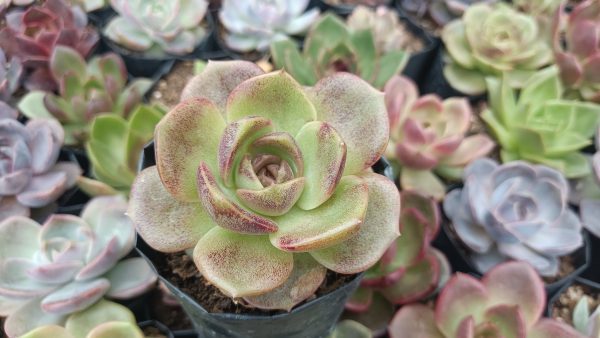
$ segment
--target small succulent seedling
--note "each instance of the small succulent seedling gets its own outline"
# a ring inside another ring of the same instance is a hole
[[[589,300],[587,296],[584,295],[577,303],[573,310],[572,317],[573,326],[581,333],[591,338],[600,338],[600,307],[597,307],[591,315],[590,314]]]
[[[486,134],[465,135],[469,132],[473,113],[468,100],[464,98],[450,98],[443,100],[435,94],[430,94],[419,97],[417,86],[408,78],[401,76],[394,76],[385,86],[385,97],[390,123],[390,139],[385,155],[400,167],[400,182],[403,189],[415,190],[422,194],[440,199],[444,198],[446,187],[436,174],[452,179],[459,179],[463,168],[475,159],[485,156],[493,149],[494,144]]]
[[[166,112],[160,106],[139,105],[132,113],[128,120],[118,115],[110,114],[97,116],[91,123],[89,140],[86,144],[86,150],[92,166],[92,175],[95,179],[80,177],[77,184],[88,194],[93,196],[120,193],[128,194],[131,186],[138,170],[138,164],[142,150],[146,144],[152,140],[156,125]]]
[[[500,79],[492,78],[487,79],[490,106],[481,113],[482,119],[486,122],[501,147],[500,156],[503,162],[522,160],[547,165],[560,171],[569,178],[583,177],[591,171],[586,157],[579,151],[592,143],[592,138],[600,121],[600,105],[563,98],[564,88],[560,81],[556,67],[549,67],[538,72],[527,81],[519,93],[510,88],[510,80],[505,76]]]
[[[568,204],[569,186],[563,175],[558,171],[546,166],[517,161],[499,165],[491,159],[479,159],[468,165],[464,173],[464,188],[451,191],[444,200],[444,211],[449,218],[458,237],[468,247],[472,259],[479,271],[483,273],[506,259],[522,260],[528,262],[543,276],[555,276],[559,271],[559,257],[570,254],[583,245],[580,220]]]
[[[535,17],[525,13],[520,12],[504,2],[499,2],[494,4],[478,3],[467,8],[461,19],[453,21],[445,26],[442,33],[442,38],[450,58],[448,63],[444,68],[444,76],[452,87],[464,93],[472,95],[483,94],[486,90],[486,77],[493,76],[498,77],[504,73],[506,78],[511,87],[520,88],[535,71],[552,62],[553,58],[550,43],[539,26]]]
[[[66,145],[81,145],[88,139],[90,124],[97,115],[107,113],[127,118],[131,112],[141,101],[143,96],[153,83],[148,79],[136,79],[127,85],[127,74],[123,60],[116,54],[110,53],[92,58],[88,63],[74,50],[67,47],[60,46],[55,48],[50,61],[50,70],[54,78],[60,83],[59,95],[37,91],[28,93],[20,102],[18,106],[21,112],[29,118],[44,117],[55,118],[64,126],[66,135],[65,141]]]
[[[441,292],[435,305],[435,310],[420,304],[404,306],[398,312],[390,324],[389,333],[391,338],[425,337],[430,338],[454,338],[471,337],[475,338],[496,337],[537,338],[583,338],[582,335],[566,324],[550,319],[542,318],[546,297],[543,281],[528,264],[521,262],[509,262],[501,265],[488,272],[480,281],[466,274],[458,273],[451,278]]]
[[[57,162],[64,138],[64,131],[58,122],[48,119],[37,119],[28,121],[24,126],[16,120],[11,118],[0,118],[0,125],[0,183],[0,221],[14,215],[30,216],[30,208],[38,208],[43,207],[55,201],[69,188],[73,186],[77,177],[81,174],[81,170],[77,164],[68,162]]]
[[[304,12],[310,0],[279,0],[275,1],[253,0],[224,0],[219,13],[220,21],[227,31],[224,38],[228,48],[240,52],[247,52],[254,51],[265,52],[273,42],[287,37],[303,35],[306,31],[318,18],[320,13],[318,9],[314,8]]]
[[[600,103],[600,76],[598,72],[600,65],[600,53],[598,49],[600,45],[600,38],[596,33],[600,27],[600,2],[589,0],[580,3],[568,14],[561,9],[554,25],[554,49],[556,62],[560,70],[560,76],[564,85],[579,95],[576,96],[586,100]],[[566,21],[566,28],[563,35],[561,29],[562,21]]]
[[[122,305],[102,299],[85,310],[70,315],[67,319],[64,326],[54,325],[47,325],[36,328],[29,332],[18,338],[126,338],[144,338],[142,331],[137,327],[136,320],[133,313],[126,307]]]
[[[24,80],[25,87],[29,90],[44,90],[49,91],[56,90],[59,84],[49,71],[49,59],[58,45],[71,47],[83,57],[87,57],[98,42],[98,35],[92,28],[87,26],[87,15],[78,7],[71,7],[62,0],[48,0],[39,5],[33,5],[24,10],[19,8],[9,11],[6,15],[6,26],[0,32],[0,45],[9,58],[18,57],[22,62],[24,67],[29,70]]]
[[[300,52],[297,44],[289,39],[282,39],[271,44],[271,54],[276,68],[286,70],[298,81],[304,85],[312,86],[320,79],[337,72],[348,72],[356,74],[380,90],[390,78],[402,71],[408,61],[409,53],[403,50],[395,50],[387,52],[376,49],[376,38],[372,29],[351,30],[340,18],[333,14],[329,13],[320,18],[310,29],[305,40],[302,52]]]
[[[313,295],[323,280],[327,269],[344,274],[358,273],[374,265],[398,235],[400,202],[398,190],[390,180],[369,170],[384,152],[388,137],[388,123],[382,94],[353,74],[341,73],[323,79],[314,87],[304,88],[283,70],[265,74],[256,64],[243,61],[209,62],[203,72],[191,80],[182,93],[182,101],[163,118],[155,130],[156,164],[141,171],[133,184],[128,213],[140,234],[151,247],[162,252],[174,252],[193,249],[193,259],[203,277],[231,298],[244,298],[245,303],[258,308],[287,310]]]
[[[132,51],[144,53],[148,55],[161,55],[165,53],[177,55],[183,55],[191,53],[206,36],[207,32],[201,23],[207,12],[208,4],[207,0],[111,0],[111,6],[119,14],[107,24],[104,30],[106,37],[118,44]]]
[[[69,325],[69,317],[76,316],[98,302],[105,296],[116,299],[126,299],[139,295],[155,284],[156,276],[144,259],[138,257],[121,260],[133,249],[135,240],[135,229],[125,213],[127,202],[120,195],[94,198],[86,205],[80,217],[69,215],[53,215],[41,226],[33,220],[19,216],[9,218],[0,223],[0,295],[0,308],[7,317],[3,328],[10,338],[16,337],[44,325]]]

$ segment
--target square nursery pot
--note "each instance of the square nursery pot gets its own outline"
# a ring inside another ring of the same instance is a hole
[[[546,315],[551,318],[553,317],[553,310],[555,306],[559,301],[561,295],[565,293],[571,286],[576,285],[581,285],[585,290],[585,295],[596,295],[596,296],[600,295],[600,284],[588,280],[580,277],[577,277],[561,287],[556,293],[556,294],[549,298],[547,304]],[[593,312],[593,308],[591,312]]]
[[[359,274],[343,286],[327,294],[306,302],[287,313],[258,315],[225,313],[210,313],[193,299],[174,285],[164,277],[159,275],[159,279],[164,283],[172,294],[177,298],[195,326],[199,337],[206,338],[212,337],[267,338],[284,337],[288,338],[327,337],[334,327],[336,322],[342,313],[346,302],[358,286],[363,274]],[[154,262],[163,254],[150,248],[142,239],[138,238],[136,247],[141,256],[145,258],[155,271],[157,271]],[[154,142],[150,142],[144,149],[139,165],[140,170],[155,164]],[[382,158],[372,167],[375,171],[388,177],[392,174],[392,170],[387,161]]]
[[[142,330],[147,337],[157,337],[172,338],[176,337],[170,329],[160,322],[153,320],[148,320],[146,321],[138,322],[138,325]]]
[[[588,237],[588,241],[590,245],[590,250],[591,252],[589,264],[586,270],[582,272],[580,278],[586,279],[591,282],[600,285],[600,239],[593,234],[589,233]]]
[[[207,10],[205,17],[206,25],[206,35],[191,53],[186,55],[174,55],[166,53],[155,55],[132,51],[120,46],[109,39],[103,34],[104,28],[111,18],[104,19],[102,25],[98,27],[101,37],[100,50],[105,52],[110,51],[120,55],[124,60],[128,73],[134,77],[145,77],[150,78],[156,81],[163,75],[168,73],[176,60],[193,60],[206,58],[204,54],[213,49],[214,22],[211,13]]]
[[[441,230],[432,245],[445,253],[454,271],[468,273],[480,279],[483,274],[478,271],[471,260],[469,251],[456,235],[449,220],[443,219]],[[572,272],[553,282],[549,283],[545,282],[545,287],[548,297],[552,296],[560,289],[580,275],[588,266],[590,260],[591,248],[588,235],[584,231],[584,245],[569,255],[573,258],[572,262],[574,269]]]

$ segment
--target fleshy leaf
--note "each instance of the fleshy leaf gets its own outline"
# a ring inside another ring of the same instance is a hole
[[[41,300],[41,308],[46,312],[54,314],[67,314],[82,310],[93,304],[97,301],[108,291],[110,284],[108,280],[103,278],[99,278],[81,282],[73,282],[66,285],[53,292]]]
[[[144,334],[139,327],[133,323],[122,322],[121,321],[117,322],[110,322],[104,323],[98,326],[92,330],[86,338],[110,338],[117,337],[140,338],[144,338]]]
[[[270,216],[279,216],[288,212],[296,203],[302,192],[305,185],[305,177],[301,177],[286,182],[273,185],[260,190],[238,189],[236,193],[241,202],[253,210],[259,213]]]
[[[444,335],[437,329],[433,311],[425,305],[417,304],[402,307],[394,317],[389,326],[388,330],[391,338],[402,338],[417,337],[438,338],[453,337],[453,333],[449,335]]]
[[[126,307],[122,305],[102,299],[95,304],[80,312],[75,313],[69,316],[66,322],[65,327],[69,333],[73,335],[76,338],[87,338],[88,333],[101,324],[112,321],[127,322],[133,324],[137,323],[134,314]]]
[[[151,288],[156,283],[157,277],[155,272],[143,258],[137,257],[123,260],[116,264],[105,276],[110,282],[110,288],[107,293],[107,296],[116,299],[129,299],[138,296]]]
[[[403,276],[394,284],[382,290],[382,294],[391,302],[398,304],[404,304],[419,300],[423,298],[437,288],[440,274],[438,261],[436,257],[430,254],[423,260],[408,268]]]
[[[46,312],[41,309],[39,299],[33,299],[21,307],[15,312],[10,314],[6,319],[4,326],[5,333],[10,337],[18,337],[36,328],[47,325],[62,325],[66,318],[64,315],[49,313]]]
[[[199,241],[194,250],[193,257],[197,267],[205,278],[216,286],[223,292],[233,298],[240,297],[254,296],[266,293],[284,284],[293,272],[293,254],[279,250],[270,244],[267,237],[263,235],[249,236],[235,233],[220,227],[216,227],[211,230]]]
[[[294,251],[298,252],[311,251],[331,246],[341,242],[356,234],[364,220],[369,200],[367,182],[356,176],[344,176],[340,182],[334,194],[323,204],[319,207],[310,211],[305,211],[294,206],[287,214],[273,218],[279,226],[279,230],[270,235],[271,244],[284,251]]]
[[[0,260],[4,260],[8,257],[19,257],[28,259],[32,258],[38,248],[38,239],[41,227],[34,221],[28,218],[20,216],[9,218],[0,223]]]

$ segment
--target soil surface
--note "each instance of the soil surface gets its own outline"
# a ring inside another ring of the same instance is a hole
[[[183,61],[175,64],[171,72],[158,81],[158,82],[150,96],[151,103],[159,103],[169,110],[179,103],[181,94],[186,84],[194,75],[194,65],[193,61]]]
[[[576,305],[585,294],[588,298],[589,308],[591,314],[600,304],[600,295],[597,290],[593,290],[589,287],[585,285],[575,283],[567,288],[558,298],[556,302],[552,305],[551,316],[562,322],[572,325],[572,314]]]
[[[164,277],[181,290],[191,297],[209,312],[214,313],[250,314],[257,315],[273,315],[283,313],[286,311],[276,310],[267,311],[244,306],[242,299],[234,300],[222,293],[219,289],[212,285],[202,277],[194,263],[192,258],[182,252],[170,254],[162,254],[154,261],[160,275]],[[343,275],[328,271],[325,280],[313,296],[300,304],[326,294],[346,284],[355,278],[357,275]]]
[[[143,331],[144,335],[145,338],[167,338],[158,328],[150,326],[146,327],[144,327],[142,331]]]

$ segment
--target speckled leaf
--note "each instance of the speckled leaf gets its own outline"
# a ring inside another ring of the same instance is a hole
[[[242,203],[253,210],[259,213],[270,216],[279,216],[288,212],[294,205],[300,196],[305,185],[305,178],[301,177],[286,182],[273,185],[260,190],[238,189],[236,194]]]
[[[140,236],[154,249],[164,252],[175,252],[194,247],[199,239],[215,225],[210,216],[199,202],[182,202],[172,197],[163,186],[156,167],[154,166],[145,169],[139,173],[132,187],[129,204],[128,215],[132,220]]]
[[[368,207],[363,221],[357,233],[345,241],[333,246],[319,250],[311,251],[311,255],[322,264],[328,268],[339,273],[349,274],[363,271],[374,265],[381,257],[394,240],[399,236],[400,196],[396,187],[392,181],[381,175],[373,173],[368,173],[361,176],[368,186]],[[353,208],[359,208],[357,199],[348,203]]]
[[[107,293],[107,296],[116,299],[129,299],[140,295],[154,286],[158,277],[155,272],[143,258],[139,257],[133,257],[118,262],[104,277],[110,281],[110,288]]]
[[[234,174],[233,170],[238,166],[243,157],[248,151],[248,147],[253,141],[269,132],[271,132],[273,128],[271,121],[265,118],[256,116],[249,116],[228,124],[222,134],[218,149],[218,167],[221,179],[227,187],[232,187],[234,182]]]
[[[102,299],[83,311],[75,313],[69,316],[64,327],[76,338],[87,338],[87,334],[100,324],[113,321],[127,322],[133,324],[137,323],[134,315],[127,307],[104,299]]]
[[[414,302],[422,299],[437,288],[440,274],[439,264],[436,258],[432,253],[424,259],[408,268],[403,276],[394,284],[382,290],[382,294],[391,302],[398,304],[404,304]]]
[[[310,96],[317,110],[317,120],[328,122],[341,136],[347,147],[347,156],[344,175],[357,174],[373,165],[383,153],[388,143],[389,135],[389,123],[383,95],[357,76],[347,73],[337,73],[318,82],[315,87],[310,89]]]
[[[209,61],[203,71],[188,82],[181,95],[181,102],[193,98],[205,98],[211,101],[216,105],[220,112],[225,113],[225,109],[228,96],[239,84],[246,80],[265,73],[257,65],[251,62],[235,60],[237,61]]]
[[[193,257],[197,267],[205,278],[216,286],[224,293],[234,298],[239,297],[256,296],[270,291],[282,285],[291,275],[293,268],[293,254],[279,250],[270,244],[267,237],[258,235],[253,236],[238,234],[216,226],[200,240],[194,250]]]
[[[303,155],[296,140],[289,133],[283,132],[274,132],[257,139],[252,145],[252,150],[254,154],[263,153],[272,154],[278,156],[284,160],[286,160],[294,172],[296,177],[304,176],[304,164]]]
[[[248,234],[256,234],[273,232],[277,231],[278,227],[276,223],[269,219],[248,211],[244,209],[234,201],[230,200],[223,192],[216,182],[215,178],[205,162],[201,162],[198,171],[198,191],[202,204],[215,223],[222,227],[236,232]]]
[[[298,201],[297,206],[305,210],[310,210],[316,208],[327,200],[333,193],[342,175],[346,160],[346,145],[340,135],[329,123],[317,121],[313,121],[303,126],[296,136],[297,141],[303,157],[304,161],[308,164],[305,169],[304,176],[306,180],[304,190]]]
[[[167,114],[155,128],[155,149],[158,169],[162,181],[167,191],[180,201],[188,202],[197,201],[196,174],[199,163],[203,160],[213,172],[217,172],[217,154],[219,141],[225,127],[225,122],[218,109],[214,104],[205,99],[193,99],[180,103]]]
[[[357,176],[347,176],[342,178],[335,192],[328,200],[318,208],[308,211],[295,207],[286,214],[275,218],[280,230],[270,235],[270,239],[272,244],[282,250],[301,252],[326,248],[344,241],[358,232],[366,214],[369,195],[367,182]]]
[[[437,338],[454,337],[454,334],[444,335],[437,329],[433,311],[425,305],[417,304],[402,307],[394,317],[389,326],[388,331],[391,338]]]
[[[263,309],[280,309],[289,311],[297,304],[303,301],[314,294],[324,280],[327,269],[314,260],[309,254],[303,253],[298,254],[294,254],[293,270],[290,276],[284,284],[265,294],[251,297],[243,298],[252,306]]]
[[[294,136],[305,123],[315,120],[317,115],[314,107],[307,97],[302,87],[288,74],[284,70],[255,77],[240,84],[231,94],[227,102],[227,119],[229,123],[247,116],[261,116],[271,120],[278,131],[285,131]]]

